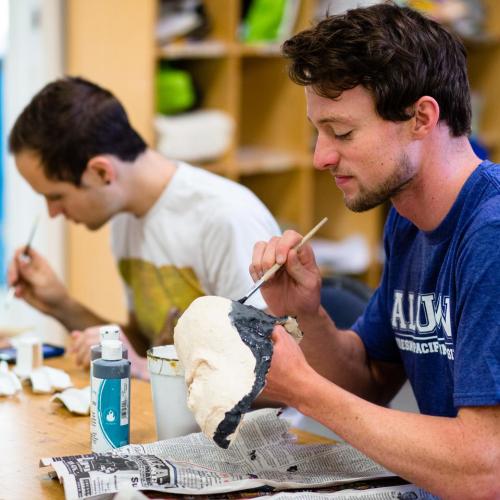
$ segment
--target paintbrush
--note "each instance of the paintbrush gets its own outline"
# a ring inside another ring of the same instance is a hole
[[[31,230],[27,243],[21,255],[21,259],[29,260],[29,254],[32,242],[40,219],[40,214],[35,219],[33,224]],[[11,285],[8,290],[4,303],[4,308],[7,309],[10,305],[14,297],[15,293],[15,289],[17,282]]]
[[[269,269],[268,269],[260,279],[254,283],[254,285],[245,296],[238,300],[239,303],[245,303],[247,299],[251,296],[267,281],[281,268],[283,264],[276,263]],[[308,242],[317,231],[327,222],[328,218],[325,217],[312,229],[307,233],[297,245],[292,248],[295,250],[299,250],[304,244]]]

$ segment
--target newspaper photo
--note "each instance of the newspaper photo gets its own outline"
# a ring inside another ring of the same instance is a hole
[[[140,445],[128,445],[106,453],[47,458],[41,460],[41,466],[52,466],[64,488],[66,499],[80,499],[117,492],[122,488],[131,487],[137,490],[159,491],[178,494],[201,495],[214,494],[265,487],[281,490],[323,487],[363,480],[395,476],[346,443],[305,445],[297,443],[295,437],[289,431],[289,423],[280,417],[278,409],[263,409],[246,414],[238,434],[228,449],[222,449],[201,433]]]

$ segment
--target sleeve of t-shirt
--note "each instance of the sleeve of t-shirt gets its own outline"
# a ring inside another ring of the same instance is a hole
[[[500,254],[499,247],[500,221],[495,221],[483,226],[464,240],[457,263],[457,272],[456,277],[457,287],[456,322],[457,326],[454,367],[454,404],[458,407],[465,406],[492,405],[500,403]]]
[[[390,315],[388,309],[388,271],[390,263],[390,235],[393,230],[395,222],[395,212],[393,208],[387,220],[384,231],[384,239],[385,261],[382,277],[379,286],[375,291],[370,300],[363,314],[355,323],[352,328],[360,337],[364,345],[369,358],[374,360],[388,362],[401,362],[399,350],[395,341],[390,322]]]
[[[267,241],[272,237],[280,234],[279,228],[270,214],[264,208],[257,205],[247,207],[238,205],[234,207],[218,207],[210,217],[210,223],[207,227],[203,240],[203,252],[204,268],[208,279],[209,289],[207,293],[225,297],[236,300],[244,296],[254,284],[249,272],[254,245],[258,241]],[[267,306],[259,290],[247,300],[246,304],[262,309],[266,308]]]

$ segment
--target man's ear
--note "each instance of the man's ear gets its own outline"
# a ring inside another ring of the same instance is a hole
[[[82,184],[95,187],[110,184],[116,179],[116,171],[115,166],[112,160],[109,156],[101,155],[92,157],[88,162],[82,176]]]
[[[433,97],[427,96],[423,96],[417,100],[413,106],[414,110],[413,124],[412,133],[415,139],[422,139],[430,133],[438,125],[440,113],[439,105]]]

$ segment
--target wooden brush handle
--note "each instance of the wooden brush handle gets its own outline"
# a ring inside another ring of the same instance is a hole
[[[308,242],[317,231],[327,222],[328,218],[325,217],[305,235],[299,243],[292,248],[295,250],[299,250],[304,244]],[[281,268],[283,264],[276,263],[265,272],[260,281],[265,282],[270,278]]]

